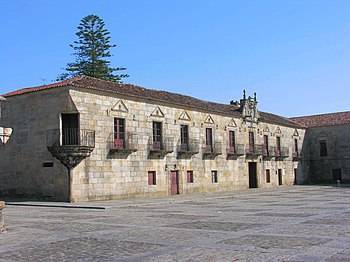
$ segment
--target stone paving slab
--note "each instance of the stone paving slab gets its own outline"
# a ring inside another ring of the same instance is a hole
[[[170,196],[162,198],[140,199],[85,203],[55,203],[54,207],[50,203],[24,202],[19,205],[9,205],[3,210],[7,232],[0,235],[0,262],[29,261],[185,261],[350,261],[350,188],[323,186],[295,186],[272,189],[256,189],[239,192],[229,192],[217,194],[202,194]]]

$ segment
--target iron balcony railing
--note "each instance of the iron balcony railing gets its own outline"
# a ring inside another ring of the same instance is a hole
[[[253,155],[257,156],[259,155],[263,155],[263,145],[256,145],[252,146],[248,146],[246,149],[246,154],[249,155]]]
[[[284,158],[289,156],[289,149],[288,147],[284,147],[278,148],[276,146],[275,151],[275,157],[278,158]]]
[[[162,138],[158,141],[154,141],[152,135],[149,139],[149,146],[150,152],[159,152],[163,151],[168,152],[173,152],[174,150],[174,138],[172,137],[168,137]]]
[[[46,143],[47,147],[72,146],[89,147],[94,148],[95,146],[95,132],[94,130],[82,129],[77,129],[73,128],[71,129],[58,129],[48,130],[46,134]]]
[[[275,147],[267,147],[263,145],[263,157],[270,158],[271,158],[275,156]]]
[[[116,133],[112,133],[109,135],[108,142],[109,149],[113,151],[137,151],[138,147],[138,135],[134,133],[130,133],[128,132],[124,134],[123,133],[123,138],[118,138],[122,136],[121,135]]]
[[[179,139],[177,145],[177,147],[178,153],[182,153],[195,152],[199,153],[199,140],[193,139],[188,139],[188,141],[187,143],[183,143],[182,144],[181,139]]]
[[[245,149],[244,144],[236,144],[233,146],[228,145],[227,150],[227,155],[234,155],[238,156],[240,155],[244,155],[245,151]]]
[[[301,153],[298,149],[298,151],[293,149],[292,155],[293,159],[296,159],[301,158]]]
[[[215,142],[211,145],[207,145],[207,143],[203,148],[203,154],[205,155],[209,155],[213,154],[218,155],[222,154],[222,149],[221,142]]]

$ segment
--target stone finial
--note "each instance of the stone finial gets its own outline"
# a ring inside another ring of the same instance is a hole
[[[4,218],[2,212],[5,206],[5,202],[1,201],[0,202],[0,233],[2,233],[6,232],[6,229],[4,225]]]
[[[246,90],[243,90],[243,98],[245,101],[246,97]]]
[[[255,103],[257,100],[256,96],[256,92],[254,92],[254,99]]]

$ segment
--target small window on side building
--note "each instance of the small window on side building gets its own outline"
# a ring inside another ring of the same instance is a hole
[[[326,156],[328,155],[327,151],[327,147],[326,140],[321,140],[319,141],[320,149],[320,156]]]

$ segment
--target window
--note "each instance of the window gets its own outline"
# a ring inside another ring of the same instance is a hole
[[[294,139],[294,156],[297,157],[299,156],[298,147],[298,140],[296,139]]]
[[[148,174],[148,185],[156,185],[156,171],[149,171]]]
[[[207,151],[213,152],[212,151],[212,129],[210,128],[206,128],[206,147]]]
[[[333,169],[332,171],[333,180],[338,181],[336,180],[342,181],[342,178],[341,169]]]
[[[280,137],[276,137],[276,156],[281,156],[281,139]]]
[[[253,132],[249,132],[249,148],[250,152],[254,152],[254,145],[255,143],[254,138],[254,134]]]
[[[158,150],[162,149],[161,148],[162,136],[162,123],[160,122],[153,122],[153,149]]]
[[[320,156],[325,156],[329,155],[327,153],[327,149],[326,140],[321,140],[319,141],[320,149]]]
[[[218,171],[214,170],[210,173],[212,173],[212,183],[218,183],[218,179],[217,172]]]
[[[124,148],[125,130],[125,120],[121,118],[114,118],[114,148],[119,149]]]
[[[194,183],[193,171],[187,171],[187,183]]]
[[[265,156],[268,156],[269,155],[268,144],[268,135],[264,135],[263,139],[264,138],[263,142],[264,140],[263,148],[264,152],[263,152]]]
[[[189,149],[188,146],[188,125],[181,125],[180,128],[180,137],[181,145],[181,149],[187,151]]]
[[[266,169],[266,183],[270,183],[270,170],[268,169]]]
[[[235,132],[233,131],[229,131],[229,151],[230,153],[234,153],[235,151]]]

